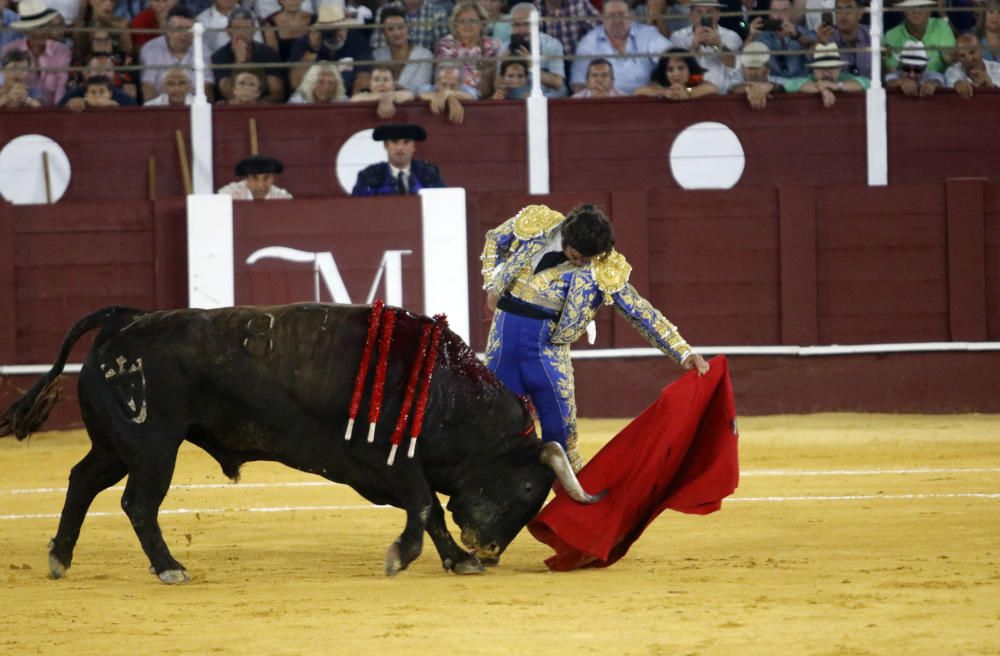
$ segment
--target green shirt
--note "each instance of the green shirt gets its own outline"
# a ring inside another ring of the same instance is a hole
[[[888,70],[894,70],[898,67],[897,56],[906,41],[919,41],[923,43],[927,50],[929,70],[943,73],[947,66],[944,56],[947,51],[955,46],[956,40],[948,21],[941,18],[929,18],[923,38],[919,39],[909,33],[905,22],[889,30],[885,35],[883,43],[891,49],[892,54],[885,58],[885,65]]]
[[[811,75],[807,77],[788,79],[783,85],[786,91],[790,93],[799,92],[804,84],[808,82],[816,82],[815,77]],[[870,80],[866,77],[853,75],[842,70],[837,78],[838,82],[855,81],[860,84],[863,89],[868,89],[870,86]]]

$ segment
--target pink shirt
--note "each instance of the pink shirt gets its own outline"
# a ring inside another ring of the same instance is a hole
[[[26,37],[12,42],[3,47],[0,56],[12,50],[21,50],[27,52],[31,60],[31,67],[69,67],[72,57],[71,49],[63,43],[47,39],[44,52],[37,61],[29,48]],[[46,106],[57,106],[65,93],[69,75],[67,71],[55,72],[43,72],[31,71],[27,77],[27,84],[30,89],[36,89],[40,91],[39,100]]]
[[[482,37],[482,46],[464,47],[453,35],[448,35],[439,39],[436,49],[437,57],[449,60],[455,60],[462,64],[462,84],[478,89],[481,78],[480,62],[482,57],[491,58],[497,57],[501,48],[500,41],[491,37]]]

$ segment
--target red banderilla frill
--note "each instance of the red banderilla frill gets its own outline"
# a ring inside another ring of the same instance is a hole
[[[383,323],[379,347],[380,351],[376,367],[371,400],[369,410],[369,427],[367,440],[369,444],[374,442],[376,424],[380,414],[384,392],[384,387],[387,370],[389,353],[397,314],[394,310],[389,310]]]
[[[349,414],[349,419],[344,437],[346,441],[350,440],[359,410],[365,380],[369,369],[371,357],[383,310],[384,304],[379,298],[372,305],[364,348],[353,391]]]
[[[404,398],[393,434],[391,438],[391,450],[387,462],[390,467],[394,462],[395,456],[409,417],[409,412],[412,405],[417,379],[423,368],[424,361],[427,356],[426,349],[431,333],[432,325],[428,323],[423,326],[419,343],[411,369],[406,388]],[[413,458],[411,453],[409,457]]]
[[[421,430],[425,411],[428,401],[430,386],[437,357],[439,343],[443,329],[447,327],[447,318],[443,313],[434,317],[435,325],[427,357],[424,362],[424,368],[421,383],[421,390],[417,402],[411,429],[411,436],[408,451],[408,458],[412,458],[415,452],[416,442]]]

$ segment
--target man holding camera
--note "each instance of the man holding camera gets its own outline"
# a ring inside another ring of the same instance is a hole
[[[871,39],[869,28],[861,23],[864,11],[858,0],[835,0],[834,20],[832,25],[822,22],[816,30],[817,39],[820,44],[835,43],[840,49],[844,60],[848,62],[846,68],[849,73],[871,79]]]
[[[772,75],[783,78],[802,77],[808,75],[805,54],[790,54],[794,52],[806,52],[815,41],[815,35],[805,27],[794,23],[791,19],[791,0],[771,0],[768,18],[756,17],[749,24],[748,42],[757,41],[766,45],[773,54],[770,58],[770,71]]]
[[[690,16],[691,26],[675,32],[670,38],[675,47],[699,53],[697,57],[698,64],[706,70],[704,80],[716,86],[720,93],[726,93],[736,64],[735,53],[740,51],[743,41],[737,32],[719,25],[720,10],[724,5],[714,0],[690,0]]]
[[[541,60],[541,83],[543,95],[550,98],[564,97],[566,92],[563,44],[559,40],[543,32],[539,32],[539,47]],[[531,2],[521,2],[511,7],[512,34],[502,56],[506,58],[513,57],[522,58],[530,68],[530,16],[535,7]],[[529,67],[529,87],[531,73]]]
[[[289,61],[303,64],[290,70],[290,82],[292,88],[297,88],[311,64],[317,61],[328,61],[341,62],[340,71],[349,95],[369,86],[370,78],[370,67],[351,65],[356,61],[371,61],[373,56],[369,41],[369,33],[364,30],[349,28],[360,23],[357,19],[346,15],[342,6],[338,4],[322,4],[319,8],[316,21],[310,28],[309,32],[295,41],[292,46]]]

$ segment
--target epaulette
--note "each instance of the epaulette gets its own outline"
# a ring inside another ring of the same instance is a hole
[[[605,296],[606,302],[611,302],[610,295],[621,291],[628,282],[632,268],[623,255],[613,250],[605,256],[595,259],[592,263],[593,275],[599,289]]]
[[[513,231],[516,237],[521,240],[531,239],[541,235],[565,220],[564,215],[544,205],[530,205],[521,210],[514,222]]]

